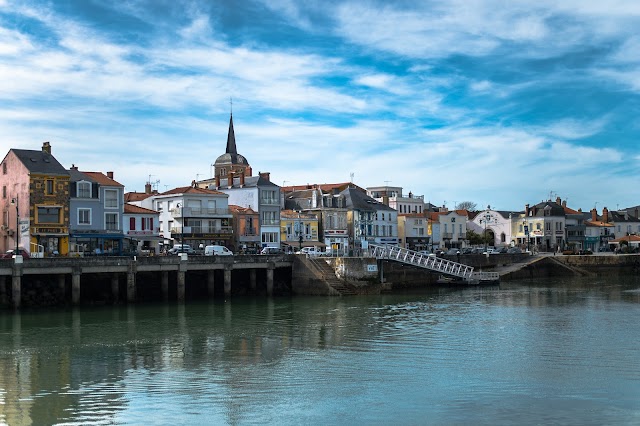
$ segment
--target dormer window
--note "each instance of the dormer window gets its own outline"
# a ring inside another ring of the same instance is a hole
[[[91,183],[89,182],[78,182],[77,185],[77,198],[91,198]]]

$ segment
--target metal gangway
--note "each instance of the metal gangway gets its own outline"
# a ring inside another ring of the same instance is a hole
[[[369,248],[373,257],[388,259],[415,266],[432,270],[444,274],[455,276],[470,281],[476,278],[473,267],[445,259],[437,257],[433,254],[422,253],[396,246],[379,245],[370,243]]]

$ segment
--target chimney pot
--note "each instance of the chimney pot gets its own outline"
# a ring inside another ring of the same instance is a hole
[[[48,142],[43,142],[42,149],[43,152],[48,152],[46,153],[51,154],[51,147],[50,142],[46,141]]]
[[[109,171],[106,173],[108,178],[113,179],[114,177],[114,173],[113,171]]]

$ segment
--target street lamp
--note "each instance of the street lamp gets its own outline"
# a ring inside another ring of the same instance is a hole
[[[297,211],[298,216],[297,227],[297,232],[299,245],[299,249],[300,253],[302,251],[303,237],[303,226],[304,228],[303,222],[301,216],[301,211]]]
[[[181,253],[184,248],[184,230],[185,220],[183,212],[183,203],[177,203],[176,207],[180,208],[181,224],[180,243],[181,250],[180,248]]]
[[[15,205],[16,211],[16,223],[15,244],[15,250],[14,255],[18,255],[19,245],[19,237],[20,233],[19,224],[19,209],[18,196],[17,196],[11,200],[11,205]]]
[[[523,230],[525,235],[527,239],[527,252],[531,251],[530,250],[530,234],[529,227],[526,220],[523,220]]]

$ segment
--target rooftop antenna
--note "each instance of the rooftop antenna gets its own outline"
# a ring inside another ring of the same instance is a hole
[[[388,186],[390,182],[393,182],[389,180],[385,180],[384,183],[385,181],[386,186]]]
[[[354,174],[352,171],[350,174],[350,182],[353,183]]]

